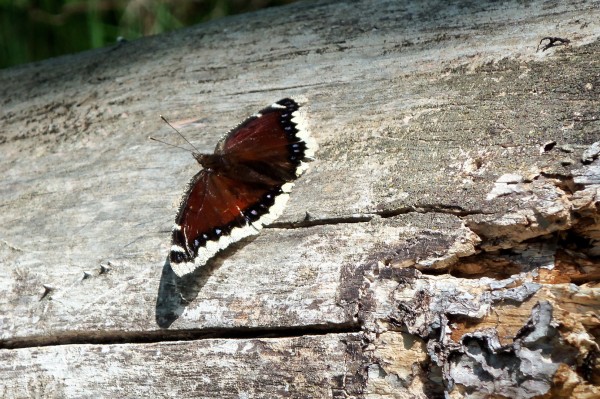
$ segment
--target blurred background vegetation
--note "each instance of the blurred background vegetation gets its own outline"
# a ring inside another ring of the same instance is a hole
[[[295,0],[94,0],[0,0],[0,68],[43,59],[63,54],[73,53],[114,43],[119,38],[130,40],[143,36],[152,35],[224,16],[252,11],[262,8],[290,3]]]

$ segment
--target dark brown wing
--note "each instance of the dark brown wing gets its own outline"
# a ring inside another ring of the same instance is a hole
[[[281,214],[289,195],[285,190],[290,191],[288,187],[277,186],[273,187],[258,186],[238,181],[203,170],[194,177],[182,202],[172,233],[172,245],[170,253],[171,268],[179,275],[187,274],[199,266],[204,264],[219,251],[236,241],[259,232],[263,225],[270,223]]]
[[[232,243],[250,235],[258,233],[262,226],[270,223],[280,215],[288,199],[293,180],[302,173],[305,167],[304,160],[314,152],[313,142],[301,127],[303,122],[296,113],[298,106],[293,100],[284,99],[262,110],[257,114],[247,119],[229,133],[217,146],[215,153],[224,159],[229,167],[225,170],[202,170],[192,180],[182,200],[173,230],[170,257],[172,269],[180,276],[191,272],[202,265],[218,252]]]
[[[239,164],[243,164],[265,175],[283,182],[291,181],[298,177],[304,169],[302,163],[314,153],[313,143],[299,124],[304,123],[298,113],[299,107],[297,103],[290,99],[283,99],[263,109],[253,116],[247,119],[229,133],[218,145],[215,152],[224,156]]]

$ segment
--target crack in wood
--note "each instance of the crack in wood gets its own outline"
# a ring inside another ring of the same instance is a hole
[[[370,222],[374,216],[373,214],[369,214],[353,216],[347,216],[327,218],[313,219],[308,213],[303,221],[295,222],[275,222],[264,228],[279,228],[292,229],[309,227],[320,226],[344,224]]]
[[[34,336],[23,338],[17,338],[0,341],[0,349],[15,349],[33,347],[82,344],[101,344],[105,345],[167,342],[178,341],[191,341],[213,339],[228,339],[232,340],[274,338],[287,338],[307,336],[318,336],[322,335],[356,333],[361,331],[360,324],[352,323],[329,325],[325,324],[293,327],[247,328],[238,327],[230,328],[197,329],[177,330],[160,330],[144,332],[133,331],[127,332],[121,331],[67,332],[56,334],[52,336]]]
[[[492,214],[492,211],[474,210],[468,210],[458,206],[443,204],[426,204],[422,205],[417,205],[379,211],[357,215],[353,215],[336,217],[315,218],[307,212],[304,220],[295,222],[274,222],[264,228],[281,228],[290,229],[320,226],[344,224],[369,222],[376,217],[380,217],[385,219],[407,214],[414,213],[424,214],[431,213],[448,214],[460,217],[482,214]]]

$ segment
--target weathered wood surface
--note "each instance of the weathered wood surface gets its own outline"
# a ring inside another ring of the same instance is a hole
[[[327,336],[310,336],[290,338],[244,340],[208,340],[130,345],[68,345],[14,350],[3,353],[3,361],[19,365],[16,369],[2,369],[4,394],[15,392],[27,393],[29,397],[64,397],[85,398],[110,397],[162,397],[167,394],[184,398],[211,397],[215,398],[284,397],[288,392],[300,391],[308,397],[318,398],[335,396],[343,397],[342,392],[358,393],[363,381],[352,381],[351,374],[363,365],[359,350],[360,338],[356,335],[340,334]],[[323,358],[330,359],[329,367],[323,368]],[[257,396],[256,391],[270,393]],[[35,375],[45,375],[43,380]]]
[[[600,172],[596,142],[600,141],[600,23],[598,2],[463,3],[366,1],[353,3],[311,2],[225,19],[166,35],[118,44],[109,48],[0,71],[0,348],[0,393],[6,397],[182,396],[187,397],[437,397],[447,391],[451,397],[532,397],[536,395],[594,397],[599,390],[598,188]],[[256,238],[232,247],[192,277],[177,280],[166,262],[170,228],[181,190],[198,168],[189,154],[148,141],[147,136],[176,140],[157,116],[162,113],[175,122],[201,151],[211,151],[220,136],[240,119],[286,95],[304,101],[311,131],[321,147],[309,170],[298,182],[282,218]],[[536,51],[539,40],[547,35],[568,38],[571,45]]]

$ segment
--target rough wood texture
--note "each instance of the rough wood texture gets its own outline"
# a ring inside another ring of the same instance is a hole
[[[157,37],[123,43],[104,49],[0,71],[0,355],[0,393],[5,397],[169,397],[444,397],[598,397],[600,393],[599,335],[600,277],[600,159],[600,21],[597,2],[558,3],[546,1],[497,3],[363,1],[350,3],[310,2],[217,21]],[[171,142],[177,140],[157,115],[169,117],[201,151],[211,151],[221,135],[240,119],[287,95],[303,102],[320,149],[308,172],[298,181],[282,219],[255,238],[233,246],[192,276],[177,279],[166,262],[170,228],[181,191],[198,167],[187,153],[146,140],[151,135]],[[536,51],[540,39],[547,36],[567,38],[571,44]]]
[[[346,394],[357,394],[364,383],[357,372],[363,362],[357,349],[361,339],[356,335],[341,334],[328,336],[268,339],[234,340],[208,340],[166,343],[111,345],[81,345],[19,349],[5,352],[0,367],[3,377],[3,394],[10,397],[17,391],[30,397],[46,398],[53,397],[95,398],[100,397],[162,397],[167,395],[185,398],[210,397],[214,398],[285,397],[290,392],[300,392],[307,397],[342,397]],[[323,358],[329,359],[328,367],[324,368]],[[6,366],[11,363],[20,365],[16,369]]]

